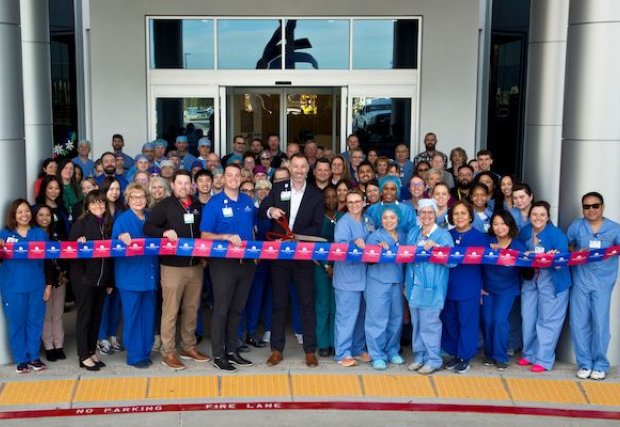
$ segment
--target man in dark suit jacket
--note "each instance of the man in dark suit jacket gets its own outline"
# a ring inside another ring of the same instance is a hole
[[[271,341],[272,354],[266,363],[270,366],[276,366],[283,358],[282,353],[285,346],[285,327],[289,285],[292,280],[296,287],[299,298],[303,325],[303,347],[306,354],[306,365],[311,366],[318,366],[316,355],[316,321],[314,305],[315,290],[314,281],[314,263],[310,261],[272,261],[271,266],[271,275],[273,294],[273,303]],[[307,183],[309,164],[307,158],[299,152],[291,157],[289,165],[292,179],[274,185],[269,195],[261,203],[258,214],[260,219],[272,219],[272,232],[285,233],[277,221],[280,217],[285,216],[293,233],[320,237],[324,211],[324,198],[322,192],[315,187]]]

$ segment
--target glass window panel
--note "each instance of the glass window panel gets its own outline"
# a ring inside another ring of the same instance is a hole
[[[230,19],[222,19],[217,22],[218,40],[218,69],[281,69],[281,21],[273,19],[252,20]]]
[[[320,146],[333,148],[334,132],[334,122],[336,121],[334,115],[334,98],[333,94],[322,94],[314,92],[310,88],[307,92],[299,93],[287,93],[286,99],[287,111],[287,143],[295,142],[303,145],[307,140],[312,139]]]
[[[198,155],[197,150],[197,142],[201,137],[206,136],[212,141],[212,146],[215,146],[214,135],[214,127],[216,119],[214,107],[214,98],[157,98],[156,102],[157,122],[157,137],[162,138],[168,141],[169,148],[173,149],[177,135],[187,135],[189,144],[189,151],[194,155]]]
[[[417,69],[418,34],[418,20],[413,19],[407,20],[353,20],[353,69]]]
[[[285,31],[286,48],[285,53],[286,69],[349,69],[349,20],[342,19],[338,20],[330,19],[320,20],[316,19],[302,19],[298,20],[287,20]]]
[[[229,123],[230,137],[227,143],[227,152],[232,152],[232,135],[243,135],[249,143],[255,137],[265,140],[270,133],[280,134],[280,94],[250,90],[244,93],[235,92],[232,97],[232,107],[230,108]]]
[[[206,19],[173,20],[167,19],[151,19],[150,24],[150,68],[195,69],[214,69],[214,37],[213,20]]]
[[[411,98],[363,97],[353,97],[352,131],[358,135],[361,145],[365,152],[371,149],[376,149],[379,154],[394,158],[395,148],[398,144],[403,143],[410,147],[411,121],[411,108],[412,102]]]

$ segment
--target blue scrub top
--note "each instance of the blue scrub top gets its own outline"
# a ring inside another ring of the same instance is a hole
[[[0,265],[0,291],[3,295],[6,293],[27,293],[39,290],[43,290],[45,283],[44,264],[44,260],[14,259],[5,259]],[[17,233],[15,230],[3,229],[0,233],[0,238],[7,243],[11,242],[38,241],[47,241],[48,237],[44,230],[38,227],[31,227],[25,238]],[[43,246],[42,250],[46,250]]]
[[[509,212],[513,217],[519,230],[520,230],[529,223],[529,218],[528,218],[524,220],[519,209],[513,207],[513,208],[509,209]]]
[[[405,284],[406,282],[406,296],[410,307],[428,309],[443,309],[447,291],[450,265],[436,264],[428,262],[417,262],[406,264]],[[407,236],[406,241],[406,245],[422,246],[430,239],[441,247],[453,247],[454,243],[450,233],[446,230],[436,225],[433,230],[427,235],[422,234],[422,227],[414,227]]]
[[[485,291],[498,295],[511,295],[516,296],[520,295],[521,289],[521,277],[520,268],[510,266],[496,265],[483,265],[484,287]],[[522,252],[526,251],[526,247],[524,243],[517,238],[513,238],[508,248],[514,250]],[[497,238],[493,236],[489,238],[489,245],[497,243]]]
[[[361,262],[343,262],[334,263],[333,288],[348,291],[361,291],[365,290],[367,265]],[[334,234],[334,242],[351,244],[358,239],[366,240],[370,232],[369,228],[370,224],[363,215],[360,221],[355,220],[351,215],[347,213],[336,223]]]
[[[451,270],[448,285],[448,290],[447,299],[452,300],[463,300],[480,297],[483,282],[482,273],[482,265],[468,264],[460,264]],[[486,248],[488,245],[488,239],[486,235],[472,227],[468,231],[461,233],[454,229],[449,231],[455,243],[455,246],[466,247],[481,247]]]
[[[539,241],[537,246],[541,251],[546,252],[554,250],[564,253],[568,252],[568,240],[565,234],[559,228],[549,222],[542,231],[537,236]],[[571,286],[571,280],[569,271],[566,265],[561,267],[552,267],[545,270],[550,274],[557,294],[567,289]],[[521,229],[519,238],[523,241],[526,246],[527,250],[535,252],[536,250],[533,240],[533,228],[531,224],[527,224]]]
[[[242,240],[254,240],[253,231],[256,224],[256,216],[257,210],[251,198],[243,193],[239,193],[236,201],[227,196],[225,192],[223,191],[212,197],[204,207],[200,228],[201,232],[207,232],[217,234],[238,234]]]
[[[387,284],[402,283],[403,281],[404,268],[403,264],[397,263],[371,263],[373,264],[368,264],[367,271],[368,278]],[[398,236],[398,242],[395,241],[391,235],[382,228],[368,235],[366,243],[370,245],[376,245],[382,242],[386,242],[389,246],[390,251],[394,253],[394,254],[398,252],[398,246],[405,243],[405,235],[399,231]]]
[[[94,177],[95,173],[95,164],[93,160],[89,159],[84,163],[78,156],[72,159],[72,164],[80,166],[83,172],[83,176],[84,178],[89,177]]]
[[[143,256],[121,257],[115,258],[114,262],[115,278],[115,284],[117,288],[125,290],[136,291],[156,291],[159,280],[158,256],[154,256],[142,255]],[[146,237],[143,231],[144,221],[140,220],[132,210],[129,209],[118,215],[113,225],[112,234],[112,239],[117,239],[120,234],[127,233],[133,238],[142,238]]]
[[[616,245],[620,245],[620,224],[606,218],[603,219],[603,222],[598,233],[594,233],[589,222],[585,218],[581,218],[574,221],[568,229],[567,234],[569,244],[574,245],[576,250],[591,249],[603,249]],[[612,257],[607,260],[575,266],[571,268],[572,276],[574,283],[584,288],[594,290],[614,285],[618,274],[618,257]]]

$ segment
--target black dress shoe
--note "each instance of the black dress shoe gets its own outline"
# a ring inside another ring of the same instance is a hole
[[[66,356],[64,352],[63,348],[57,348],[59,349],[55,349],[57,359],[60,360],[65,360],[66,358]]]
[[[329,348],[320,348],[318,352],[320,357],[329,357],[331,356],[331,352]]]
[[[80,367],[85,369],[88,371],[99,371],[100,369],[100,367],[95,364],[96,365],[90,366],[86,365],[81,361],[80,360],[79,365]]]
[[[253,346],[257,348],[264,348],[266,345],[266,343],[259,341],[256,337],[252,335],[247,335],[245,343]]]
[[[54,349],[50,349],[52,350],[45,350],[46,356],[46,360],[50,362],[54,362],[58,360],[58,358],[57,351]]]
[[[105,367],[106,365],[103,361],[99,360],[95,362],[95,366],[97,366],[99,368]]]

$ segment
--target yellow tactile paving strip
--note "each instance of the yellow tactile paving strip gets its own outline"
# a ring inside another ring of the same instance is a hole
[[[179,376],[173,377],[154,377],[150,379],[147,399],[185,399],[208,398],[215,398],[219,397],[218,386],[218,377]]]
[[[490,400],[511,400],[504,387],[500,378],[489,378],[458,376],[434,376],[433,381],[437,391],[438,397],[448,399],[467,399]]]
[[[426,377],[415,374],[351,374],[274,374],[222,376],[123,377],[25,381],[6,381],[0,385],[0,408],[28,405],[56,405],[88,402],[149,401],[160,401],[170,399],[223,399],[229,401],[266,398],[270,400],[317,398],[397,398],[411,400],[418,398],[496,401],[500,404],[516,403],[529,404],[588,405],[601,405],[620,410],[620,383],[570,380],[553,380],[522,378],[506,378],[441,375]]]
[[[239,398],[254,397],[286,397],[290,396],[290,389],[287,375],[247,375],[245,376],[226,376],[222,377],[221,390],[221,397]]]
[[[362,392],[358,375],[341,375],[319,374],[313,375],[294,375],[291,377],[292,381],[292,394],[296,397],[332,397],[343,396],[362,397]]]
[[[75,402],[108,401],[137,400],[143,400],[147,394],[147,386],[149,378],[144,377],[136,378],[122,378],[85,379],[80,380],[78,386],[74,399]]]
[[[61,403],[69,403],[77,380],[40,380],[42,381],[22,382],[14,382],[6,383],[1,395],[0,396],[0,405],[19,405]]]
[[[554,380],[528,379],[510,378],[506,380],[510,389],[513,400],[521,402],[536,402],[572,404],[579,404],[584,405],[588,403],[580,390],[577,382],[568,380]]]
[[[589,402],[593,405],[603,405],[620,407],[620,383],[606,383],[589,381],[580,383],[581,384],[587,395]]]
[[[365,396],[370,397],[376,397],[431,398],[436,397],[429,377],[414,375],[378,375],[362,375],[362,380]]]

